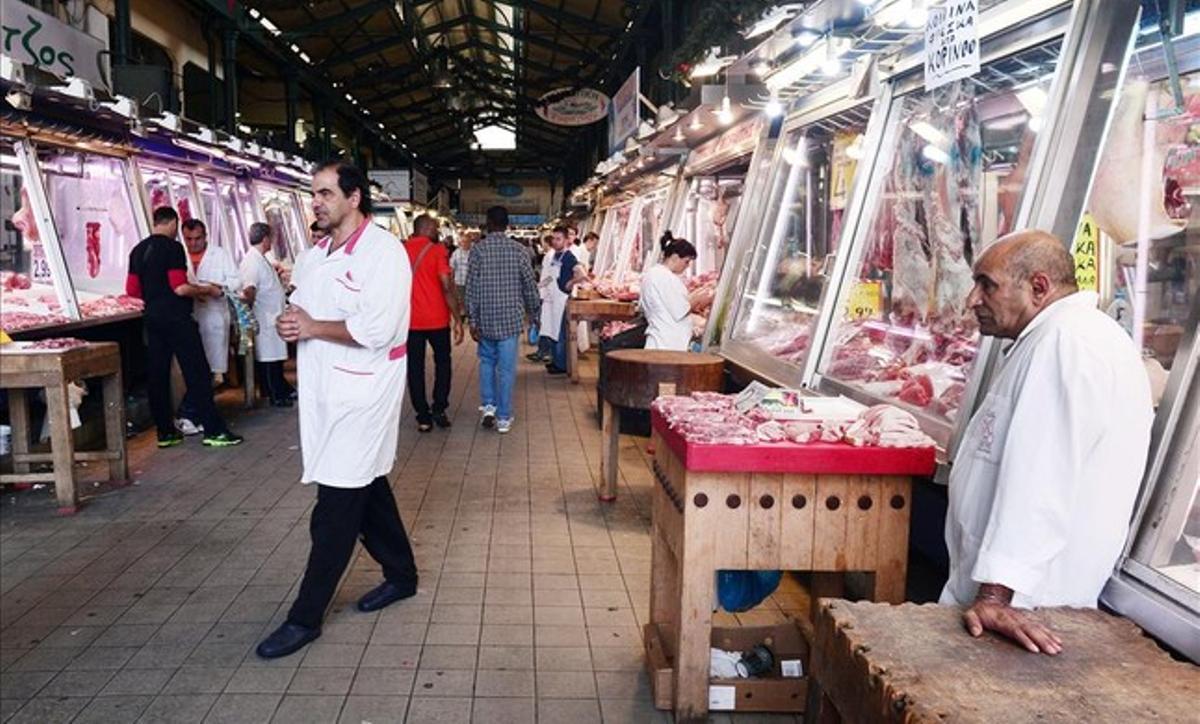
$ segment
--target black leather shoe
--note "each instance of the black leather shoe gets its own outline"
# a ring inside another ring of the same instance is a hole
[[[296,624],[285,622],[258,645],[256,651],[258,656],[265,659],[278,658],[292,654],[320,636],[321,632],[319,628],[310,628]]]
[[[362,612],[371,612],[379,610],[397,601],[414,596],[417,592],[417,586],[415,581],[409,586],[402,587],[389,581],[385,581],[361,597],[357,603],[357,609]]]
[[[546,370],[548,374],[553,375],[563,375],[567,373],[567,370],[552,364],[546,366]]]
[[[440,429],[449,429],[452,425],[451,421],[446,414],[443,412],[435,415],[433,421]]]

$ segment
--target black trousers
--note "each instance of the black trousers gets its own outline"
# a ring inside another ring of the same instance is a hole
[[[407,382],[413,407],[419,421],[426,422],[430,421],[433,415],[441,414],[448,409],[451,384],[451,333],[449,328],[434,330],[410,330],[407,342]],[[435,367],[432,412],[426,396],[426,381],[425,370],[427,342],[432,349]]]
[[[364,488],[341,488],[319,485],[316,505],[311,515],[310,528],[312,543],[306,570],[297,597],[288,614],[289,622],[312,628],[318,628],[335,593],[337,585],[351,558],[356,541],[360,538],[369,554],[382,565],[385,579],[403,588],[416,588],[417,572],[410,543],[402,522],[387,478],[381,475]]]
[[[212,391],[212,373],[206,358],[197,324],[191,318],[166,320],[144,317],[148,354],[148,393],[151,410],[159,436],[175,433],[171,406],[170,379],[172,357],[177,359],[186,385],[186,392],[181,407],[194,412],[197,422],[203,426],[206,435],[218,435],[228,431],[217,410]]]
[[[289,398],[293,391],[292,387],[286,380],[284,376],[284,360],[268,362],[255,362],[261,393],[272,402],[278,402]]]

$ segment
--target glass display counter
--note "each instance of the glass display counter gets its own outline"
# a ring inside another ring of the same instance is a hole
[[[813,335],[825,289],[832,273],[844,219],[873,104],[869,100],[854,102],[844,99],[816,116],[802,113],[790,119],[781,133],[767,199],[755,247],[750,252],[732,312],[732,321],[721,348],[735,360],[787,383],[798,385]]]
[[[272,238],[272,251],[276,260],[288,264],[302,251],[307,247],[308,230],[294,194],[290,190],[263,182],[255,182],[254,187],[262,213],[271,228]]]

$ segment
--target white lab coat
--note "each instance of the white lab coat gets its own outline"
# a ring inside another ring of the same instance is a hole
[[[194,306],[194,316],[199,328],[206,357],[212,372],[216,374],[225,374],[228,370],[228,358],[231,320],[229,302],[223,296],[196,298]],[[228,252],[220,247],[209,243],[198,267],[191,270],[191,276],[197,282],[213,284],[237,292],[242,287],[237,268]]]
[[[251,247],[247,252],[241,263],[241,280],[244,288],[254,287],[256,290],[253,309],[259,328],[255,341],[255,356],[259,362],[270,362],[287,360],[288,354],[287,345],[280,337],[276,329],[276,320],[283,310],[286,303],[286,293],[277,273],[269,260],[256,248]]]
[[[301,481],[343,488],[363,488],[377,477],[389,473],[395,460],[407,364],[405,343],[409,332],[412,279],[410,262],[401,242],[392,234],[368,221],[357,240],[352,239],[332,254],[326,252],[328,241],[307,251],[295,267],[292,302],[319,320],[345,321],[348,331],[361,346],[352,346],[316,339],[298,342],[299,419],[303,471]]]
[[[569,295],[561,291],[558,285],[558,279],[561,268],[562,258],[556,259],[557,252],[549,251],[543,259],[542,269],[539,282],[539,290],[542,301],[542,305],[539,326],[540,335],[549,339],[557,341],[561,327],[562,320]]]
[[[941,597],[942,604],[966,606],[974,600],[979,583],[999,583],[1014,590],[1013,605],[1025,608],[1048,606],[1094,607],[1125,542],[1148,451],[1153,414],[1148,379],[1136,348],[1118,324],[1096,309],[1097,295],[1080,291],[1047,307],[1030,323],[1007,353],[1001,368],[966,429],[951,472],[946,537],[950,558],[950,575]]]
[[[580,353],[586,352],[590,347],[590,337],[589,322],[585,321],[579,321],[577,329],[577,348]],[[581,268],[586,272],[590,272],[590,265],[591,257],[586,245],[581,243],[572,247],[572,252],[575,256]]]
[[[590,268],[590,254],[585,244],[580,243],[580,244],[571,246],[570,249],[580,265],[581,265],[586,269]]]
[[[646,349],[657,349],[687,351],[692,335],[692,326],[690,318],[691,306],[688,292],[683,280],[661,263],[655,265],[642,276],[640,304],[648,323]]]

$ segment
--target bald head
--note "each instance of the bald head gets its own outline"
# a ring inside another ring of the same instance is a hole
[[[989,247],[975,264],[974,274],[975,284],[968,298],[968,306],[975,314],[983,334],[1007,338],[1016,338],[1040,312],[1053,303],[1077,291],[1074,260],[1064,244],[1051,234],[1038,230],[1027,230],[1004,236]]]
[[[433,239],[437,231],[437,223],[430,215],[422,214],[415,218],[413,227],[415,235]]]

